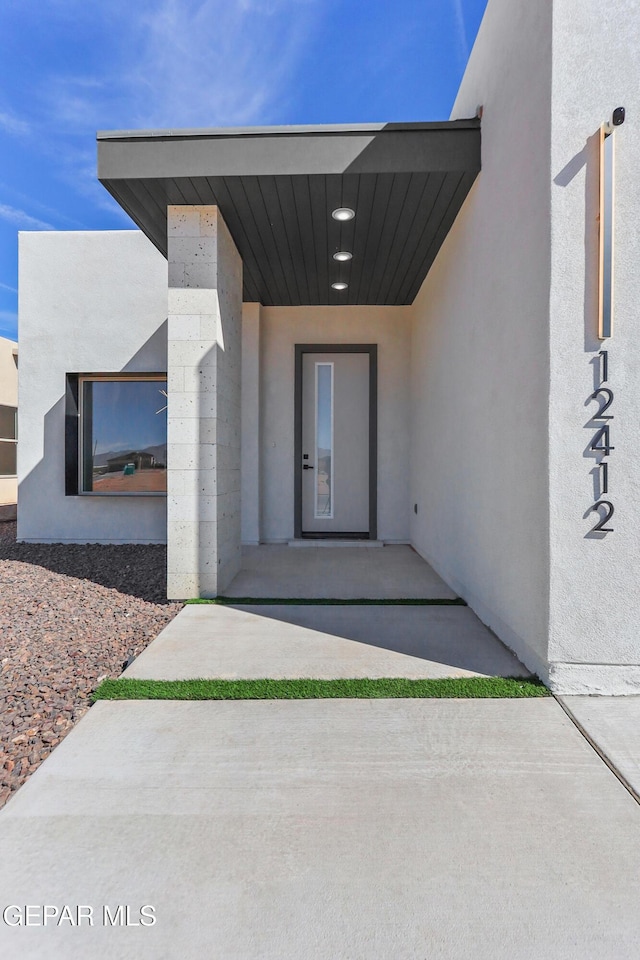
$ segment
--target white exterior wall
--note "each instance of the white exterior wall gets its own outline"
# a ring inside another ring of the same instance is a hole
[[[551,0],[490,0],[452,115],[456,118],[471,117],[482,104],[482,170],[416,299],[411,346],[411,503],[417,503],[418,514],[411,513],[411,538],[415,547],[529,667],[545,675],[547,655],[549,573],[548,524],[549,256],[551,60]]]
[[[452,115],[469,116],[482,104],[483,169],[415,302],[412,347],[412,497],[420,512],[412,517],[413,544],[468,601],[486,623],[559,693],[640,693],[640,593],[636,579],[640,540],[640,422],[636,414],[640,375],[640,341],[638,337],[640,202],[637,159],[640,154],[640,20],[633,0],[604,4],[596,0],[490,0]],[[615,321],[613,338],[602,344],[597,338],[598,128],[620,104],[627,108],[628,121],[616,131]],[[608,498],[614,503],[613,534],[588,536],[597,516],[587,511],[598,496],[588,447],[598,428],[588,420],[597,407],[587,399],[597,385],[593,360],[604,346],[609,352],[609,386],[614,392]]]
[[[19,484],[18,539],[42,542],[166,542],[166,502],[164,497],[115,497],[65,496],[65,374],[80,372],[166,372],[167,262],[141,232],[134,231],[21,233],[19,237],[19,314],[20,360],[18,472]]]
[[[242,385],[241,408],[241,536],[243,544],[256,545],[260,543],[261,529],[261,446],[260,417],[261,307],[260,303],[244,303],[242,325]]]
[[[409,542],[408,498],[409,414],[409,390],[410,308],[358,306],[333,307],[321,306],[305,307],[263,307],[260,312],[261,380],[261,414],[262,540],[269,542],[281,542],[294,538],[294,373],[295,343],[378,343],[378,539],[387,541]]]
[[[550,419],[551,578],[549,655],[553,688],[569,693],[640,693],[640,592],[638,568],[640,549],[640,422],[638,407],[640,392],[640,166],[640,11],[636,0],[555,0],[553,22],[554,44],[551,172],[552,231],[551,238],[551,364]],[[601,344],[596,338],[597,216],[598,179],[596,131],[618,105],[626,106],[628,119],[616,132],[615,302],[613,338]],[[609,387],[614,391],[610,439],[615,448],[609,458],[609,498],[614,505],[613,531],[603,539],[584,537],[597,520],[595,513],[583,516],[595,500],[592,460],[585,452],[597,430],[587,422],[597,406],[585,403],[595,387],[593,358],[602,347],[609,351]]]
[[[0,405],[17,407],[18,399],[18,372],[14,352],[17,348],[17,343],[4,337],[0,337]],[[15,516],[15,507],[17,495],[17,479],[10,477],[0,477],[0,508],[6,505],[10,506],[10,511],[0,509],[0,520],[4,517]]]

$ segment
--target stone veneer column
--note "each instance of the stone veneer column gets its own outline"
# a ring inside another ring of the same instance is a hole
[[[168,541],[168,598],[214,597],[223,591],[240,569],[241,542],[240,515],[241,332],[242,324],[242,261],[217,206],[168,206],[168,492],[167,501]]]

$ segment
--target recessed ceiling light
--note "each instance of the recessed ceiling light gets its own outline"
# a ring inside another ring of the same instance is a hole
[[[348,285],[346,282],[335,282],[331,285],[334,290],[341,291],[347,289]]]
[[[352,258],[352,254],[347,251],[340,251],[333,254],[333,259],[337,261],[350,261]]]
[[[355,213],[353,209],[346,207],[341,207],[332,211],[332,215],[333,219],[340,221],[347,221],[351,220],[355,217]]]

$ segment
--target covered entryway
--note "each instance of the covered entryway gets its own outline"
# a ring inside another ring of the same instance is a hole
[[[295,546],[274,544],[243,548],[241,570],[226,590],[224,595],[237,598],[318,599],[417,600],[455,600],[456,594],[409,545],[374,545],[367,540],[355,545],[337,545],[335,541],[310,540]]]
[[[409,543],[409,309],[480,170],[480,122],[477,117],[449,122],[228,130],[111,132],[99,134],[99,179],[168,260],[168,594],[176,598],[223,595],[241,568],[241,543],[273,543],[312,538]],[[294,348],[297,344],[300,360],[294,389]],[[378,352],[380,397],[375,386]]]

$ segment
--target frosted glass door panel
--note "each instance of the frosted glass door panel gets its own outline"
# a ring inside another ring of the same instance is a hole
[[[316,391],[315,484],[316,492],[315,519],[333,519],[332,488],[333,429],[333,363],[315,363],[316,383]]]

